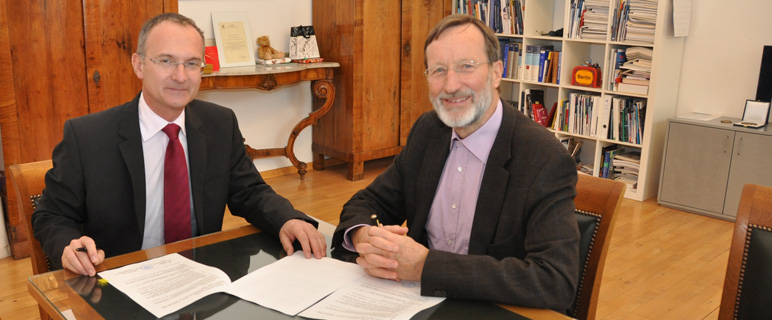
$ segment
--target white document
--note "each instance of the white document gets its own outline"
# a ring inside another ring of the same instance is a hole
[[[252,272],[236,281],[227,292],[245,300],[294,316],[339,288],[368,275],[358,265],[330,258],[316,259],[306,259],[301,251]]]
[[[673,14],[674,36],[677,37],[684,37],[688,36],[690,29],[691,0],[672,0],[673,4]]]
[[[366,319],[380,319],[407,320],[419,312],[441,302],[446,298],[434,297],[424,297],[420,295],[420,282],[397,282],[368,276],[361,278],[355,282],[337,290],[328,297],[299,314],[302,317],[318,319],[362,319],[364,314]]]
[[[420,283],[398,282],[370,277],[357,265],[330,258],[306,259],[301,251],[294,254],[256,270],[232,283],[227,275],[217,268],[204,265],[186,258],[176,253],[115,269],[99,272],[100,276],[108,280],[110,284],[128,296],[155,316],[159,318],[174,312],[210,294],[223,292],[277,311],[293,316],[322,300],[314,309],[321,319],[338,319],[347,314],[354,318],[368,317],[374,319],[408,319],[418,312],[441,302],[444,298],[420,297]],[[378,317],[373,316],[374,309],[378,311]],[[325,313],[334,315],[323,317]]]
[[[210,294],[223,291],[228,288],[231,282],[228,276],[219,269],[201,264],[176,254],[172,254],[111,270],[100,272],[100,276],[108,280],[110,284],[128,296],[155,316],[159,318],[182,308]]]

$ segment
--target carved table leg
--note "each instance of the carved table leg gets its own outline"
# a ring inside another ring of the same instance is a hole
[[[307,164],[297,159],[294,153],[294,144],[297,137],[304,128],[317,123],[319,118],[326,114],[331,108],[334,101],[335,93],[335,88],[331,81],[327,80],[319,80],[312,82],[312,91],[315,96],[321,99],[325,99],[324,106],[309,114],[309,116],[297,123],[290,134],[286,148],[286,156],[297,169],[302,181],[306,172]]]

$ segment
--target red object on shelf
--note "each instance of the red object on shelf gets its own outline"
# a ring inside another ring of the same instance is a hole
[[[219,66],[219,60],[216,46],[208,46],[206,47],[205,48],[205,63],[214,65],[213,66],[213,71],[217,71],[220,69]]]

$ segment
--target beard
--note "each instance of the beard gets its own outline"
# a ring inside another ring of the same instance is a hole
[[[490,73],[487,78],[485,87],[480,92],[476,92],[468,88],[457,91],[451,94],[443,92],[434,98],[430,98],[434,109],[443,123],[449,127],[454,128],[461,128],[469,126],[477,122],[490,107],[492,100],[492,84]],[[462,110],[454,111],[449,110],[442,104],[442,99],[452,99],[466,96],[470,96],[472,100],[472,105]]]

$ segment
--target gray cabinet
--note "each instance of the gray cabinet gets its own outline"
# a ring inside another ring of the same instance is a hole
[[[759,129],[750,129],[732,126],[731,123],[721,123],[721,120],[737,121],[740,119],[724,118],[707,121],[698,121],[675,118],[669,120],[663,159],[658,200],[661,205],[731,220],[735,217],[743,184],[751,183],[768,186],[772,186],[772,133],[765,128]]]

